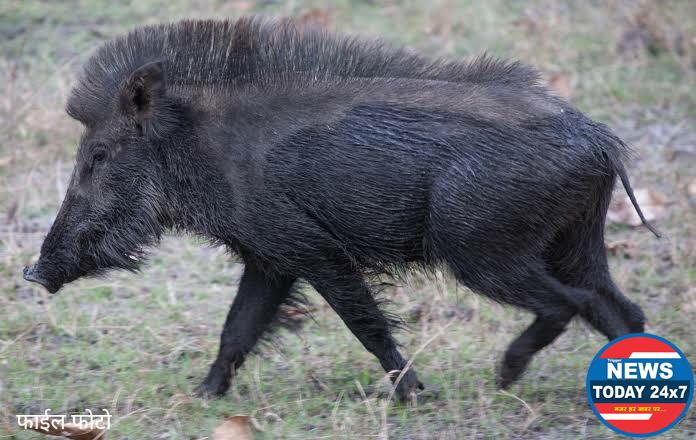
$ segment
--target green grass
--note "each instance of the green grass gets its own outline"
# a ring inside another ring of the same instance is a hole
[[[612,124],[640,155],[630,168],[634,186],[660,189],[670,200],[666,215],[657,222],[669,239],[656,241],[645,230],[609,225],[607,242],[624,240],[631,244],[625,253],[610,259],[614,276],[625,292],[644,307],[649,321],[648,330],[671,339],[696,363],[696,261],[694,199],[683,189],[696,178],[693,156],[696,146],[694,81],[696,9],[690,1],[592,3],[549,1],[348,1],[245,2],[149,0],[129,3],[74,1],[54,2],[9,0],[0,4],[0,153],[0,438],[29,439],[37,436],[17,429],[14,414],[53,409],[54,414],[106,408],[115,416],[110,438],[149,439],[194,439],[207,437],[226,415],[247,414],[259,421],[259,438],[617,438],[596,419],[586,404],[584,382],[587,365],[605,340],[578,321],[559,340],[536,357],[524,378],[507,393],[495,391],[495,367],[507,345],[533,317],[486,301],[449,280],[415,277],[387,294],[394,300],[392,310],[407,318],[412,330],[397,336],[425,384],[433,390],[415,407],[386,401],[384,372],[315,293],[308,292],[318,310],[299,332],[278,332],[272,343],[248,359],[226,398],[206,401],[191,395],[216,353],[219,333],[242,268],[222,252],[189,238],[168,238],[154,254],[141,275],[117,274],[103,280],[80,280],[53,297],[21,280],[21,267],[35,258],[65,189],[80,128],[63,113],[66,94],[80,65],[100,42],[137,25],[188,17],[233,17],[245,12],[301,16],[322,10],[333,30],[378,35],[436,56],[469,57],[486,51],[537,65],[544,73],[569,75],[573,102],[589,115]],[[654,56],[643,45],[632,51],[618,49],[643,15],[649,22],[641,24],[662,46]],[[673,438],[692,438],[696,433],[694,411],[668,434]],[[672,151],[687,152],[670,161]],[[686,49],[677,48],[680,37]]]

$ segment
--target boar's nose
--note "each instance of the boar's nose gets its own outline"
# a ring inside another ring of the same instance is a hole
[[[23,275],[24,279],[28,281],[37,283],[41,285],[47,289],[50,293],[54,293],[58,291],[60,287],[48,281],[42,274],[36,263],[35,265],[25,267],[23,270]]]

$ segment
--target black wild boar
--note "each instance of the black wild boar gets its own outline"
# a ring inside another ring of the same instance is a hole
[[[246,269],[222,332],[219,354],[199,392],[222,395],[228,389],[231,376],[276,317],[280,306],[293,300],[293,285],[304,279],[320,293],[386,371],[401,370],[406,365],[390,332],[397,321],[382,312],[371,288],[372,275],[408,269],[446,268],[464,285],[489,298],[533,311],[537,319],[508,347],[498,382],[505,388],[522,373],[534,353],[551,343],[577,314],[609,338],[643,330],[644,314],[611,281],[604,246],[604,220],[617,175],[640,213],[622,164],[628,149],[606,126],[591,120],[540,85],[536,71],[524,65],[482,57],[469,63],[430,59],[374,41],[335,36],[286,22],[246,18],[235,21],[191,21],[142,28],[107,43],[89,60],[67,103],[68,114],[85,125],[75,166],[63,205],[43,244],[38,262],[25,270],[25,279],[43,284],[51,293],[79,277],[99,275],[111,268],[136,270],[148,249],[167,230],[186,231],[210,238],[241,257]],[[399,397],[407,398],[422,385],[410,369],[396,386]]]

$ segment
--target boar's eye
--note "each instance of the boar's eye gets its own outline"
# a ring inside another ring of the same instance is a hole
[[[101,163],[106,160],[107,156],[107,151],[102,147],[98,147],[93,151],[91,161],[91,166],[93,167],[97,166]]]
[[[96,163],[102,161],[106,158],[106,152],[102,150],[98,150],[100,151],[96,151],[93,156],[93,162]]]

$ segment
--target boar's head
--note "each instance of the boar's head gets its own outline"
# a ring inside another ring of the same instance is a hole
[[[63,285],[80,277],[98,275],[111,268],[137,270],[146,247],[157,242],[168,221],[165,213],[166,189],[162,177],[162,149],[158,142],[167,143],[167,123],[175,125],[176,106],[166,93],[164,68],[161,62],[150,62],[133,69],[120,82],[108,77],[106,69],[97,72],[102,82],[96,81],[87,69],[86,75],[73,91],[68,102],[67,113],[82,122],[85,128],[77,153],[76,162],[64,200],[56,218],[42,245],[39,259],[35,264],[24,269],[24,279],[43,285],[52,294]],[[113,89],[109,89],[107,80],[111,81]]]

